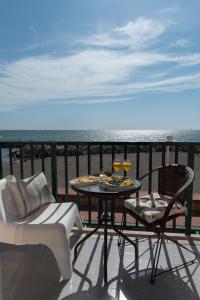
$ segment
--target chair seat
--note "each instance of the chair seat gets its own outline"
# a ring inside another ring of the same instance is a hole
[[[59,223],[63,224],[66,230],[66,233],[68,237],[74,224],[75,219],[78,214],[78,209],[75,203],[69,202],[67,203],[52,203],[43,205],[42,207],[36,210],[36,211],[25,218],[17,222],[14,223],[19,224],[29,224],[33,225],[44,224],[46,225],[51,224],[55,224],[55,226]]]
[[[164,195],[160,195],[157,193],[153,193],[148,195],[147,195],[137,198],[132,198],[125,200],[124,206],[128,209],[132,211],[139,216],[149,223],[152,223],[159,220],[163,218],[165,212],[170,200],[163,196]],[[176,203],[171,210],[169,216],[175,215],[179,215],[185,214],[187,210],[186,207],[181,204],[176,202]]]

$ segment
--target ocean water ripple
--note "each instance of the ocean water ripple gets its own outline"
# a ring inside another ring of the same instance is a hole
[[[0,141],[64,141],[79,142],[77,141],[86,142],[125,142],[135,142],[139,141],[141,142],[145,141],[154,142],[159,142],[166,141],[168,135],[173,135],[175,141],[186,142],[200,142],[200,130],[0,130]]]

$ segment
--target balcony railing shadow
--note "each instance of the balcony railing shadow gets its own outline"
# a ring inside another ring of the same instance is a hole
[[[183,299],[200,299],[197,287],[193,279],[198,267],[197,263],[192,269],[188,267],[180,269],[173,273],[171,271],[168,275],[160,276],[159,280],[155,285],[151,285],[149,282],[151,271],[150,265],[151,266],[153,259],[153,249],[155,244],[151,238],[143,240],[148,247],[141,253],[137,261],[133,261],[125,267],[124,265],[125,247],[125,244],[118,248],[119,262],[119,266],[118,275],[110,279],[105,287],[103,283],[103,250],[101,251],[100,262],[100,268],[96,271],[98,274],[95,285],[93,284],[92,279],[87,276],[92,261],[98,246],[99,240],[99,236],[98,236],[92,249],[87,265],[83,272],[78,271],[79,267],[80,266],[74,267],[74,271],[80,278],[80,283],[78,289],[75,293],[62,298],[62,300],[73,299],[89,299],[103,299],[107,300],[114,299]],[[139,262],[142,257],[147,254],[150,256],[145,269],[140,269],[140,265]],[[167,268],[171,268],[172,264],[169,257],[167,245],[164,243],[164,255],[167,262]],[[183,263],[185,259],[181,249],[177,246],[177,255],[179,254]],[[111,250],[112,238],[108,246],[109,253]],[[85,283],[89,284],[87,290],[83,289]],[[137,243],[139,247],[141,241],[137,240]],[[163,267],[157,271],[159,272],[163,271]],[[194,251],[196,246],[192,245]]]
[[[60,281],[60,273],[52,253],[45,246],[29,246],[17,247],[4,245],[1,252],[0,256],[4,261],[4,266],[1,265],[2,300],[25,300],[29,299],[54,300],[60,299],[64,300],[71,299],[103,299],[107,300],[116,299],[168,299],[188,299],[195,300],[199,299],[200,290],[198,282],[200,269],[198,263],[188,267],[163,275],[159,276],[155,285],[149,283],[155,240],[151,238],[136,239],[139,249],[139,257],[137,261],[134,261],[134,252],[130,245],[122,244],[119,248],[117,245],[117,236],[110,235],[108,242],[108,284],[104,285],[103,274],[103,243],[102,234],[97,234],[95,238],[91,238],[80,246],[77,262],[73,264],[73,278],[69,281]],[[166,242],[163,248],[162,258],[158,272],[169,267],[177,260],[184,262],[187,258],[185,253],[176,246]],[[200,246],[191,241],[190,245],[198,255]],[[78,239],[76,236],[71,236],[71,245],[73,248]],[[169,252],[173,252],[173,259],[169,256]],[[9,272],[13,274],[11,277],[8,276]],[[6,275],[9,279],[6,283]]]

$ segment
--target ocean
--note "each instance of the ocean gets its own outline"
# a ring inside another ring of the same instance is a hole
[[[174,141],[187,142],[200,142],[200,130],[0,130],[0,141],[72,141],[70,142],[79,141],[85,142],[96,141],[103,142],[107,141],[120,142],[150,141],[151,142],[161,141],[166,141],[168,135],[173,135]]]

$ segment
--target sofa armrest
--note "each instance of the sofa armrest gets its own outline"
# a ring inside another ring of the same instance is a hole
[[[26,224],[6,223],[0,222],[0,237],[1,237],[0,241],[4,243],[12,244],[17,245],[31,245],[36,244],[34,245],[41,244],[46,245],[53,253],[57,262],[59,268],[64,279],[70,279],[72,275],[71,252],[69,241],[66,235],[66,231],[64,225],[59,223],[53,224]]]

